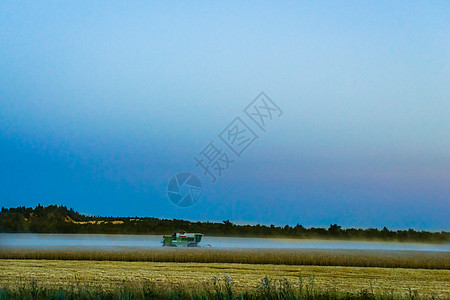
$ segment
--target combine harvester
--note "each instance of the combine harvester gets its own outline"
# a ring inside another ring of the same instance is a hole
[[[197,233],[187,233],[181,232],[183,233],[175,233],[171,235],[164,235],[161,242],[163,246],[172,247],[200,247],[198,244],[200,243],[202,238],[203,234]],[[207,246],[211,247],[209,244]]]

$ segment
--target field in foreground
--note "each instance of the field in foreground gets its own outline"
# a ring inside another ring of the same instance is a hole
[[[254,264],[335,266],[370,267],[399,268],[438,269],[450,270],[450,252],[393,251],[373,250],[325,250],[303,249],[229,249],[193,248],[189,249],[175,248],[165,248],[140,250],[124,248],[123,251],[93,250],[84,250],[65,249],[53,250],[21,249],[2,247],[0,251],[0,259],[26,259],[71,260],[120,261],[165,262],[198,263],[231,263]]]
[[[268,280],[263,285],[261,279],[268,276],[277,282],[278,290],[282,287],[284,281],[293,290],[298,292],[300,287],[299,274],[301,274],[303,282],[303,292],[313,289],[318,294],[328,294],[332,298],[344,297],[348,293],[364,298],[388,298],[394,295],[408,297],[416,295],[423,297],[437,297],[443,299],[450,299],[450,270],[413,269],[393,268],[318,266],[304,266],[215,263],[174,263],[152,262],[97,261],[53,260],[30,260],[0,259],[0,287],[13,291],[26,290],[35,292],[44,289],[61,289],[67,292],[76,290],[115,293],[120,290],[137,291],[141,294],[146,290],[182,293],[200,292],[210,296],[215,294],[213,276],[223,278],[216,282],[223,292],[227,293],[227,280],[222,279],[229,275],[229,288],[234,293],[250,292],[255,295],[270,286],[274,287]]]

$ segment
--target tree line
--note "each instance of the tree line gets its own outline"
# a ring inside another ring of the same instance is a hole
[[[422,242],[443,243],[450,242],[450,233],[443,231],[439,232],[417,231],[412,229],[404,230],[390,230],[385,227],[381,230],[376,228],[363,229],[351,228],[344,229],[337,224],[333,224],[326,228],[315,227],[307,228],[299,224],[295,226],[255,225],[240,225],[234,224],[228,220],[221,222],[194,222],[176,219],[161,219],[150,217],[114,217],[86,216],[64,206],[51,205],[46,207],[39,205],[34,208],[28,207],[2,208],[0,214],[0,232],[5,233],[66,233],[99,234],[168,234],[181,231],[202,233],[206,235],[252,237],[279,237],[309,239],[375,240],[409,242]]]

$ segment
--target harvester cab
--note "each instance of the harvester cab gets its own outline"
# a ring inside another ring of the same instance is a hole
[[[174,247],[198,247],[198,245],[201,241],[203,234],[197,233],[186,233],[182,232],[180,233],[174,233],[171,235],[164,235],[161,242],[163,246]]]

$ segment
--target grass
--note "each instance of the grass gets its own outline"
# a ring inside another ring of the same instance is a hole
[[[231,249],[178,249],[180,248],[141,250],[107,251],[83,250],[39,250],[0,248],[0,259],[35,259],[58,260],[81,260],[104,261],[131,261],[154,262],[171,262],[226,263],[293,265],[340,266],[365,267],[402,268],[433,269],[450,269],[450,253],[446,252],[393,251],[369,250],[337,250],[279,249],[273,250],[267,249],[245,250]]]
[[[96,288],[88,285],[72,284],[64,288],[50,289],[40,285],[35,281],[14,288],[0,288],[0,300],[7,299],[303,299],[307,300],[324,299],[374,299],[387,299],[391,300],[398,299],[445,299],[449,297],[433,295],[431,297],[419,295],[416,291],[410,290],[405,295],[392,289],[382,292],[376,293],[372,290],[364,289],[360,291],[343,293],[335,290],[316,289],[314,275],[305,279],[299,274],[297,282],[290,281],[286,278],[280,279],[273,279],[267,276],[262,278],[255,288],[242,291],[234,290],[232,277],[226,276],[221,278],[213,277],[210,282],[203,284],[189,285],[183,284],[169,285],[158,285],[150,280],[139,282],[123,282],[112,290],[107,291],[101,288]]]
[[[270,282],[278,287],[283,282],[288,282],[293,289],[300,289],[299,273],[303,275],[302,280],[304,290],[307,283],[310,289],[313,285],[315,290],[320,294],[344,295],[348,293],[357,295],[365,290],[374,295],[409,295],[409,293],[422,297],[435,297],[446,299],[450,298],[450,270],[437,270],[390,268],[341,267],[331,266],[305,266],[211,263],[183,263],[149,262],[45,260],[0,260],[0,286],[10,292],[21,290],[25,293],[29,288],[30,282],[34,282],[36,287],[50,291],[89,291],[89,293],[102,293],[115,296],[120,290],[129,289],[141,293],[144,285],[149,283],[157,289],[165,291],[177,291],[189,294],[207,289],[214,290],[214,277],[221,290],[225,292],[224,279],[228,277],[234,294],[254,293],[266,275]]]

